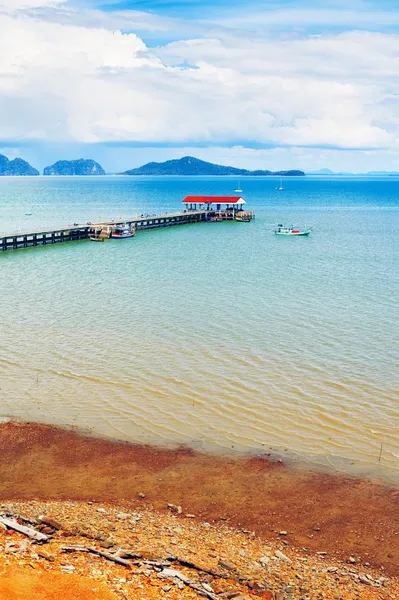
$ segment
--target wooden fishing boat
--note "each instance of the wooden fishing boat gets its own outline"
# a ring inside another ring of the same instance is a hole
[[[312,230],[312,227],[305,227],[302,229],[292,226],[285,226],[281,224],[278,224],[273,232],[277,235],[292,236],[309,236]]]
[[[111,236],[112,239],[124,239],[134,237],[136,232],[135,227],[131,228],[126,225],[121,225],[123,226],[115,226],[112,231]]]

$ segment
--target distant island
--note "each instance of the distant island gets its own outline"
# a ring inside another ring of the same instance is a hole
[[[58,161],[52,165],[44,168],[43,175],[47,176],[66,175],[78,175],[82,176],[95,175],[105,175],[105,172],[99,163],[91,159],[79,159],[70,161],[64,160]]]
[[[36,176],[40,174],[38,170],[33,167],[27,162],[20,158],[16,158],[10,161],[6,156],[0,154],[0,176]]]
[[[377,176],[381,177],[392,176],[398,176],[399,172],[395,171],[372,171],[360,173],[352,172],[341,171],[339,172],[335,172],[327,168],[323,168],[316,171],[306,171],[306,175],[311,175],[318,176],[316,175],[325,176],[360,176],[364,177],[371,176]]]
[[[275,175],[282,176],[304,176],[305,172],[298,170],[291,170],[274,172],[267,170],[255,170],[253,171],[215,164],[192,157],[187,156],[180,159],[169,160],[161,163],[153,162],[148,163],[140,167],[126,171],[119,174],[126,175],[143,175],[152,176],[156,175],[195,176],[200,176],[205,175],[210,176],[214,175],[253,176],[271,176]]]

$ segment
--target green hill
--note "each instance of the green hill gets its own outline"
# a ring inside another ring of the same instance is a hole
[[[268,170],[257,170],[253,171],[215,164],[192,157],[187,156],[180,159],[169,160],[165,162],[150,162],[140,167],[129,170],[120,174],[129,175],[145,175],[149,176],[158,175],[172,175],[179,176],[183,175],[192,176],[198,176],[205,175],[209,176],[216,175],[251,176],[270,176],[274,175],[289,176],[305,176],[304,171],[293,170],[273,172]]]

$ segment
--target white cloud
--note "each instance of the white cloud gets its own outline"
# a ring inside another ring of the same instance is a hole
[[[17,11],[28,9],[36,8],[49,7],[55,7],[68,0],[0,0],[0,10],[10,13]]]
[[[399,89],[395,76],[399,66],[399,36],[357,32],[282,41],[276,38],[235,36],[223,32],[216,38],[179,41],[150,50],[135,33],[122,33],[104,26],[77,26],[70,23],[41,20],[26,13],[0,14],[0,140],[36,140],[86,142],[194,143],[305,146],[333,146],[345,148],[395,148],[399,119],[399,110],[396,99]]]
[[[322,6],[316,4],[312,6],[295,6],[291,8],[267,9],[254,11],[249,8],[240,14],[220,19],[219,23],[226,27],[235,27],[241,29],[245,28],[258,29],[266,27],[278,27],[282,29],[288,25],[298,28],[317,26],[359,27],[392,27],[399,24],[399,13],[395,10],[387,10],[379,9],[378,4],[374,10],[365,4],[355,8],[353,1],[351,3],[345,2],[346,7]]]

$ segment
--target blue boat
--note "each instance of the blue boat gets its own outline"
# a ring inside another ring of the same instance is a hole
[[[124,226],[115,226],[112,231],[111,236],[112,239],[124,239],[134,237],[136,232],[135,227],[131,228],[126,225],[122,225]]]

